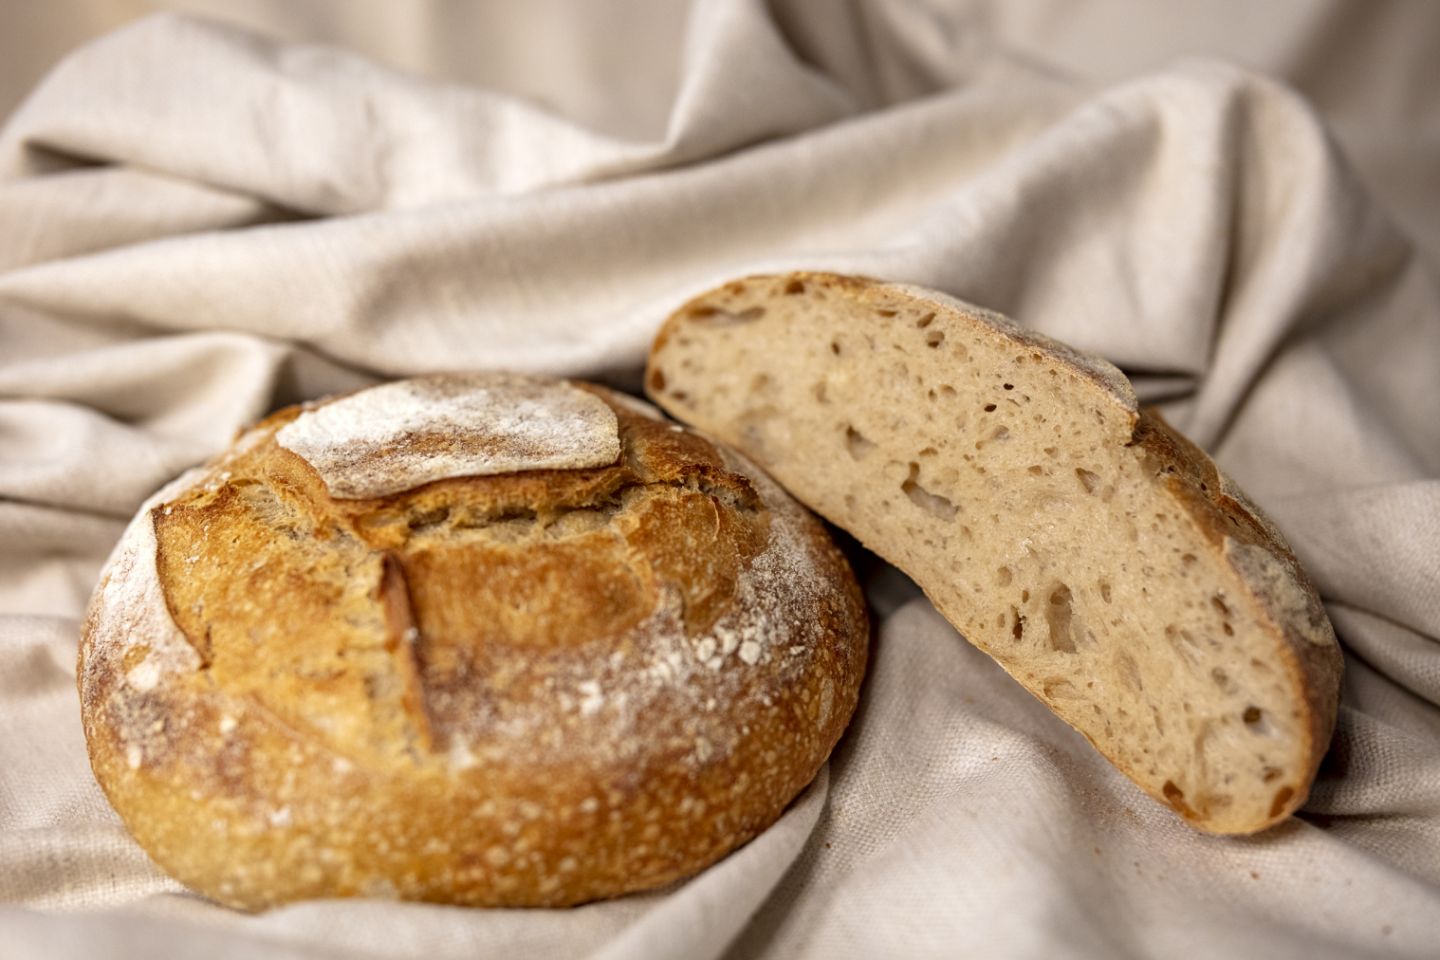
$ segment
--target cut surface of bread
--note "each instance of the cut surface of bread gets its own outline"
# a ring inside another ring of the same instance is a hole
[[[652,348],[646,382],[650,395],[673,415],[745,451],[800,499],[913,577],[947,619],[1146,791],[1200,830],[1250,834],[1286,818],[1303,802],[1334,727],[1342,660],[1319,599],[1279,534],[1199,449],[1137,404],[1129,383],[1117,368],[934,291],[829,274],[801,273],[741,279],[694,299],[667,320]]]

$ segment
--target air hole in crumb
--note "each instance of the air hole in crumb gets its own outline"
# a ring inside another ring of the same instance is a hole
[[[948,499],[930,492],[918,483],[919,464],[912,461],[909,465],[909,476],[902,484],[902,492],[917,506],[939,519],[950,522],[954,518],[959,509]]]
[[[1014,389],[1014,385],[1010,383],[1005,383],[1002,385],[1004,390],[1009,391]]]
[[[665,376],[660,368],[656,367],[651,372],[649,380],[649,384],[652,391],[657,392],[663,391],[666,384],[666,380]]]
[[[1108,581],[1103,580],[1099,582],[1099,589],[1102,599],[1106,604],[1111,603],[1112,597],[1111,590],[1111,586]]]
[[[938,348],[943,342],[945,338],[943,331],[933,330],[926,334],[925,341],[928,347],[933,348]]]
[[[1008,566],[1001,566],[996,573],[997,582],[999,586],[1007,586],[1012,582],[1013,576],[1012,572]]]
[[[796,279],[792,279],[784,286],[784,293],[787,295],[795,295],[802,294],[806,288],[802,280]]]
[[[1220,595],[1216,594],[1211,596],[1211,603],[1222,616],[1228,618],[1230,615],[1230,610]]]
[[[1234,636],[1235,631],[1229,622],[1224,622],[1222,625],[1223,632],[1228,636]]]
[[[1045,613],[1049,634],[1050,646],[1056,651],[1066,653],[1075,653],[1073,609],[1072,608],[1072,591],[1063,583],[1058,583],[1051,591]]]
[[[1001,424],[992,434],[990,439],[997,440],[1006,440],[1009,436],[1009,431],[1007,427]]]
[[[757,392],[766,390],[771,385],[771,379],[767,373],[758,373],[751,379],[751,392]]]
[[[1011,606],[1011,614],[1013,619],[1012,632],[1013,637],[1016,641],[1023,639],[1024,630],[1025,616],[1021,615],[1016,607]]]
[[[1099,476],[1095,473],[1086,469],[1077,467],[1074,473],[1087,493],[1093,494],[1099,484]]]
[[[991,403],[986,405],[982,408],[986,412],[993,412],[996,408],[996,404]]]
[[[689,311],[689,316],[693,318],[700,319],[708,318],[713,316],[719,312],[718,308],[707,305],[699,305],[692,307]]]
[[[815,383],[812,388],[812,394],[819,403],[824,404],[828,403],[826,382],[822,380]]]
[[[1191,553],[1186,553],[1181,556],[1181,561],[1185,566],[1189,566],[1197,562],[1197,557]]]
[[[935,313],[930,312],[918,319],[915,324],[917,328],[924,329],[930,325],[935,319]]]
[[[939,389],[940,394],[948,399],[956,396],[957,394],[956,390],[951,386],[947,384],[942,384]]]
[[[926,447],[920,451],[918,455],[921,457],[928,457],[938,455],[938,450],[934,447]]]
[[[679,390],[671,392],[672,399],[683,402],[689,399],[688,393]]]
[[[865,437],[852,426],[847,424],[845,434],[846,448],[852,458],[858,461],[866,457],[876,448],[876,444]]]
[[[1036,475],[1043,475],[1044,471],[1040,465],[1036,464],[1028,467],[1027,469],[1029,474]]]
[[[1228,675],[1224,669],[1220,667],[1216,667],[1211,670],[1211,676],[1214,683],[1223,690],[1229,685],[1229,679]],[[1248,716],[1248,710],[1246,715]]]
[[[1263,714],[1261,709],[1253,705],[1246,708],[1242,715],[1243,722],[1250,727],[1259,724],[1262,718]]]
[[[897,311],[890,309],[880,309],[876,311],[878,315],[887,318],[896,316]]]
[[[1294,789],[1288,785],[1279,789],[1274,797],[1270,811],[1270,817],[1276,817],[1284,810],[1286,806],[1295,795]]]
[[[1053,458],[1058,455],[1058,449],[1052,446],[1044,448],[1043,451],[1046,455]]]
[[[841,347],[838,341],[832,341],[830,343],[830,349],[832,353],[837,356],[841,354]]]
[[[1028,602],[1030,595],[1029,589],[1022,589],[1021,596],[1022,602]]]

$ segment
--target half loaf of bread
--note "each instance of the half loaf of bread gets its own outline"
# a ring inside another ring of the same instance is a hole
[[[934,291],[834,275],[799,273],[742,279],[698,297],[671,316],[654,343],[647,375],[648,392],[670,413],[747,452],[804,502],[912,576],[954,625],[1145,790],[1201,830],[1250,834],[1286,817],[1303,802],[1333,730],[1342,658],[1320,601],[1280,535],[1200,450],[1138,404],[1129,383],[1116,367]]]

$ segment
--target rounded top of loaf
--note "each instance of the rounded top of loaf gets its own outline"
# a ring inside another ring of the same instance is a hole
[[[306,896],[379,892],[464,903],[568,903],[655,885],[709,862],[768,823],[815,773],[852,711],[865,658],[866,623],[854,578],[820,526],[750,463],[634,401],[589,384],[498,374],[423,377],[277,413],[242,434],[229,452],[171,485],[143,508],[107,566],[87,620],[80,675],[84,720],[97,775],[127,824],[157,860],[186,882],[224,901],[251,907]],[[205,852],[210,822],[225,824],[229,853]],[[236,851],[235,836],[253,833],[254,857]],[[450,836],[459,816],[471,837]]]
[[[533,470],[601,467],[614,463],[621,451],[616,415],[600,397],[565,382],[505,374],[474,374],[421,378],[384,384],[308,409],[276,431],[277,444],[301,457],[316,470],[332,498],[365,499],[390,495],[451,477],[489,476]]]

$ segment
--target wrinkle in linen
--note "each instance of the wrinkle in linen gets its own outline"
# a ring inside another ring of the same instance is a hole
[[[668,112],[626,85],[587,87],[555,111],[507,92],[398,72],[346,51],[268,39],[211,21],[169,15],[138,22],[80,49],[52,72],[0,132],[0,941],[16,956],[436,957],[965,955],[1403,957],[1432,954],[1440,920],[1440,310],[1434,264],[1374,199],[1375,165],[1356,172],[1315,110],[1291,89],[1245,68],[1191,58],[1153,65],[1140,76],[1102,87],[1075,80],[1086,28],[1114,14],[1084,5],[876,4],[697,2],[679,38],[657,25],[651,77],[679,62]],[[771,830],[709,871],[665,890],[566,911],[478,911],[378,902],[314,902],[247,917],[206,904],[161,874],[126,835],[89,773],[72,682],[80,619],[98,568],[139,501],[182,469],[222,449],[238,427],[278,406],[396,376],[452,368],[505,368],[596,377],[634,387],[647,343],[666,312],[708,285],[746,272],[830,268],[934,286],[1117,361],[1273,515],[1315,577],[1348,653],[1338,736],[1302,817],[1252,839],[1202,837],[1148,799],[950,628],[907,580],[862,556],[879,630],[861,709],[826,772]],[[1315,58],[1338,43],[1339,5],[1289,6],[1238,46],[1323,88]],[[1023,30],[1054,42],[1056,63],[1011,40]],[[630,95],[641,123],[587,123],[576,117],[620,117]],[[1373,29],[1394,31],[1388,5]],[[1382,185],[1391,203],[1409,180]]]

